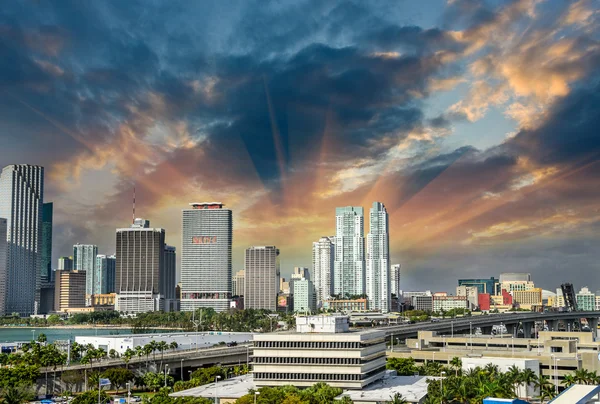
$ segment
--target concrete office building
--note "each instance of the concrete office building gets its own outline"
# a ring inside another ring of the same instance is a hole
[[[165,246],[164,281],[163,288],[164,286],[165,309],[170,312],[179,310],[179,306],[176,295],[176,247],[170,246]]]
[[[429,311],[433,311],[434,309],[433,302],[434,304],[434,297],[430,295],[428,296],[424,295],[426,296],[413,296],[412,299],[412,304],[415,310]]]
[[[277,297],[279,290],[280,269],[279,268],[279,250],[274,246],[254,246],[245,250],[245,286],[244,307],[247,309],[265,309],[275,311],[277,307]]]
[[[391,304],[390,273],[389,250],[389,223],[387,211],[383,203],[378,202],[374,202],[370,210],[370,215],[369,232],[367,236],[366,282],[366,292],[370,309],[380,311],[384,313],[389,312]]]
[[[185,209],[182,213],[182,247],[181,270],[181,310],[188,311],[203,307],[211,307],[218,311],[229,310],[232,293],[232,211],[225,208],[222,202],[204,202],[202,203],[191,203],[191,209]]]
[[[233,295],[236,296],[244,296],[245,280],[245,271],[246,270],[242,269],[238,271],[237,271],[235,275],[233,276],[232,281],[232,287]]]
[[[0,315],[6,315],[5,308],[6,291],[7,269],[7,247],[8,245],[6,240],[7,238],[7,220],[3,218],[0,218]]]
[[[55,271],[55,300],[54,309],[58,312],[66,312],[70,309],[79,308],[84,308],[86,301],[86,272],[84,271],[70,270],[72,271],[64,270],[60,271]]]
[[[336,209],[336,225],[334,275],[333,287],[335,295],[346,296],[361,295],[365,293],[365,252],[364,229],[364,211],[362,207],[340,207]]]
[[[433,295],[433,312],[449,311],[455,309],[467,309],[468,305],[467,296],[445,296]]]
[[[293,304],[294,312],[314,312],[316,309],[316,295],[314,286],[312,282],[308,279],[294,279],[293,288]]]
[[[254,359],[253,374],[256,387],[292,385],[298,387],[309,387],[318,382],[324,382],[333,387],[359,389],[382,378],[385,372],[386,360],[385,331],[373,331],[349,332],[349,318],[345,316],[297,316],[296,321],[297,332],[255,334],[253,355]]]
[[[390,272],[390,293],[396,295],[394,296],[399,297],[401,293],[401,286],[400,282],[401,278],[401,264],[395,264],[391,265]]]
[[[5,313],[18,313],[22,316],[37,314],[41,281],[40,276],[42,263],[41,259],[42,241],[42,216],[44,189],[44,168],[40,166],[26,165],[12,165],[4,167],[0,176],[0,217],[7,219],[7,231],[6,235],[7,249],[7,262],[5,300]]]
[[[487,279],[458,279],[458,286],[472,286],[477,287],[479,294],[487,293],[494,296],[496,290],[496,286],[499,282],[499,280],[493,277]]]
[[[541,307],[542,303],[542,288],[534,288],[527,290],[516,290],[511,293],[514,303],[518,304],[520,308],[531,310],[535,306]]]
[[[141,219],[136,219],[134,224],[129,228],[116,229],[116,275],[115,290],[117,294],[115,309],[122,312],[137,313],[152,311],[165,310],[164,303],[164,294],[165,279],[164,272],[165,230],[161,228],[150,228],[148,221]]]
[[[474,310],[478,308],[479,304],[479,294],[477,286],[463,286],[465,285],[456,287],[456,296],[462,296],[466,297],[468,308],[470,310]]]
[[[324,301],[328,299],[333,293],[333,280],[335,253],[334,237],[321,237],[318,242],[313,242],[312,258],[314,283],[318,307],[321,307]]]
[[[58,260],[58,270],[73,270],[73,258],[71,257],[60,257]]]

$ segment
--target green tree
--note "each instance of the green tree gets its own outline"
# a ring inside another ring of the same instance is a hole
[[[78,395],[70,402],[73,404],[98,404],[99,394],[97,389],[95,390],[91,390]],[[100,391],[100,399],[101,403],[108,403],[110,400],[105,391]]]
[[[392,399],[388,402],[391,404],[407,404],[409,403],[400,393],[396,393],[391,397],[389,398]]]
[[[42,333],[40,333],[37,339],[38,342],[43,343],[47,342],[47,338],[46,334]]]
[[[31,387],[21,384],[17,384],[15,385],[7,386],[2,389],[0,395],[4,404],[19,404],[31,401],[35,398]]]
[[[121,386],[125,385],[124,384],[133,380],[135,376],[131,370],[123,368],[108,368],[103,374],[104,377],[109,379],[112,385],[115,386],[117,394]]]
[[[62,319],[57,314],[53,314],[49,316],[48,315],[47,321],[49,325],[56,325],[60,323],[62,323]]]
[[[458,377],[458,373],[462,368],[462,360],[458,357],[453,357],[450,361],[450,365],[455,371],[455,376]]]

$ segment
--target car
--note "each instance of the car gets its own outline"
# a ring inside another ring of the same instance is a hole
[[[436,318],[432,318],[431,321],[432,323],[436,323],[440,322],[440,319]]]
[[[142,401],[141,397],[137,396],[132,396],[131,398],[131,402],[140,402]]]
[[[228,342],[226,345],[229,347],[233,347],[237,346],[237,342],[233,341],[234,342]]]

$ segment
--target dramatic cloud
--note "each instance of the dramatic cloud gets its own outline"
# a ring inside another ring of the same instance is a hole
[[[384,202],[390,213],[392,258],[406,269],[407,288],[453,288],[453,277],[531,270],[544,287],[553,288],[560,277],[547,275],[558,268],[548,265],[549,250],[557,262],[577,267],[581,284],[599,257],[591,241],[599,238],[599,85],[600,47],[598,14],[593,1],[555,3],[533,0],[432,2],[424,8],[411,2],[380,2],[377,7],[358,1],[247,2],[175,4],[161,1],[39,3],[23,0],[6,6],[0,18],[0,165],[24,162],[47,166],[47,199],[56,201],[55,255],[67,254],[75,242],[98,243],[104,253],[114,251],[114,229],[130,223],[133,187],[137,195],[137,213],[166,228],[168,243],[180,246],[180,210],[196,200],[221,200],[234,210],[234,263],[242,266],[242,250],[252,244],[275,244],[282,250],[283,274],[296,265],[310,266],[311,242],[334,231],[334,207],[358,204],[367,208],[376,200]]]

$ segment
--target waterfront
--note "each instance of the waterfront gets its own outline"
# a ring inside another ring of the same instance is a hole
[[[76,336],[116,335],[131,334],[132,330],[129,328],[118,328],[88,327],[90,328],[78,327],[69,328],[63,327],[0,327],[0,342],[30,341],[34,335],[36,339],[41,333],[45,334],[49,342],[57,340],[64,340],[69,339],[74,340]],[[165,330],[147,330],[143,333],[160,332]]]

